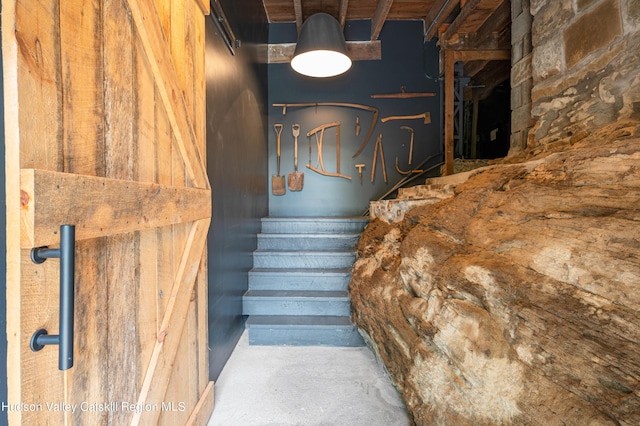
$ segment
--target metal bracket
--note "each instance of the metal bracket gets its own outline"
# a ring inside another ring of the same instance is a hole
[[[74,317],[75,235],[75,225],[61,225],[60,230],[60,249],[50,249],[46,247],[32,248],[30,256],[32,261],[36,264],[41,264],[49,258],[60,258],[60,298],[59,321],[59,335],[49,335],[46,329],[38,329],[32,336],[30,342],[30,349],[35,352],[42,350],[47,345],[59,345],[59,370],[69,370],[73,365]]]

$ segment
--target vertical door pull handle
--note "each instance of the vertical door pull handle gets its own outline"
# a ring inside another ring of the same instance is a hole
[[[59,335],[49,335],[46,329],[39,329],[31,337],[30,346],[31,350],[36,352],[42,349],[47,345],[59,345],[59,370],[69,370],[73,365],[74,317],[74,279],[75,257],[75,225],[61,225],[60,230],[60,249],[50,249],[46,247],[32,248],[31,253],[31,260],[37,264],[43,263],[47,258],[60,258],[60,290]]]

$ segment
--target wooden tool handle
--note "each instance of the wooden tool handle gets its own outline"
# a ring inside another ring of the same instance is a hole
[[[297,172],[298,170],[298,137],[300,133],[300,125],[298,124],[293,124],[292,127],[292,133],[294,137],[294,171]]]
[[[274,129],[276,133],[277,137],[277,174],[279,177],[280,173],[280,168],[281,146],[281,136],[283,128],[283,124],[279,123],[275,123],[277,124],[274,124]]]

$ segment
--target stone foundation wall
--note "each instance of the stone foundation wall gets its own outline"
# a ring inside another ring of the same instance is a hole
[[[530,0],[511,0],[511,8],[512,24],[511,29],[512,47],[511,60],[512,64],[511,81],[511,137],[510,156],[522,155],[526,148],[529,131],[534,124],[532,118],[531,92],[533,84],[532,71],[532,40],[531,36],[532,18],[530,11]]]
[[[637,136],[640,119],[640,9],[640,3],[636,0],[512,0],[513,63],[512,74],[512,143],[510,155],[528,157],[567,149],[576,142],[594,135],[613,134],[612,139]],[[524,53],[527,39],[531,41],[532,51],[528,56]],[[528,21],[531,25],[528,39],[526,29]],[[527,107],[530,112],[530,122],[527,121]],[[524,55],[519,59],[521,49]]]

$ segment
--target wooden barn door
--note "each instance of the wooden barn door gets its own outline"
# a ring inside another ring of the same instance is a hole
[[[204,37],[208,0],[16,0],[2,2],[2,22],[7,190],[7,252],[8,412],[10,425],[115,424],[205,424],[213,408],[213,384],[208,381],[206,243],[211,211],[211,194],[205,166],[205,110]],[[32,247],[58,247],[62,224],[75,225],[75,327],[73,368],[58,370],[58,345],[49,345],[34,353],[29,341],[38,328],[58,334],[60,261],[54,258],[37,265],[29,258]]]

